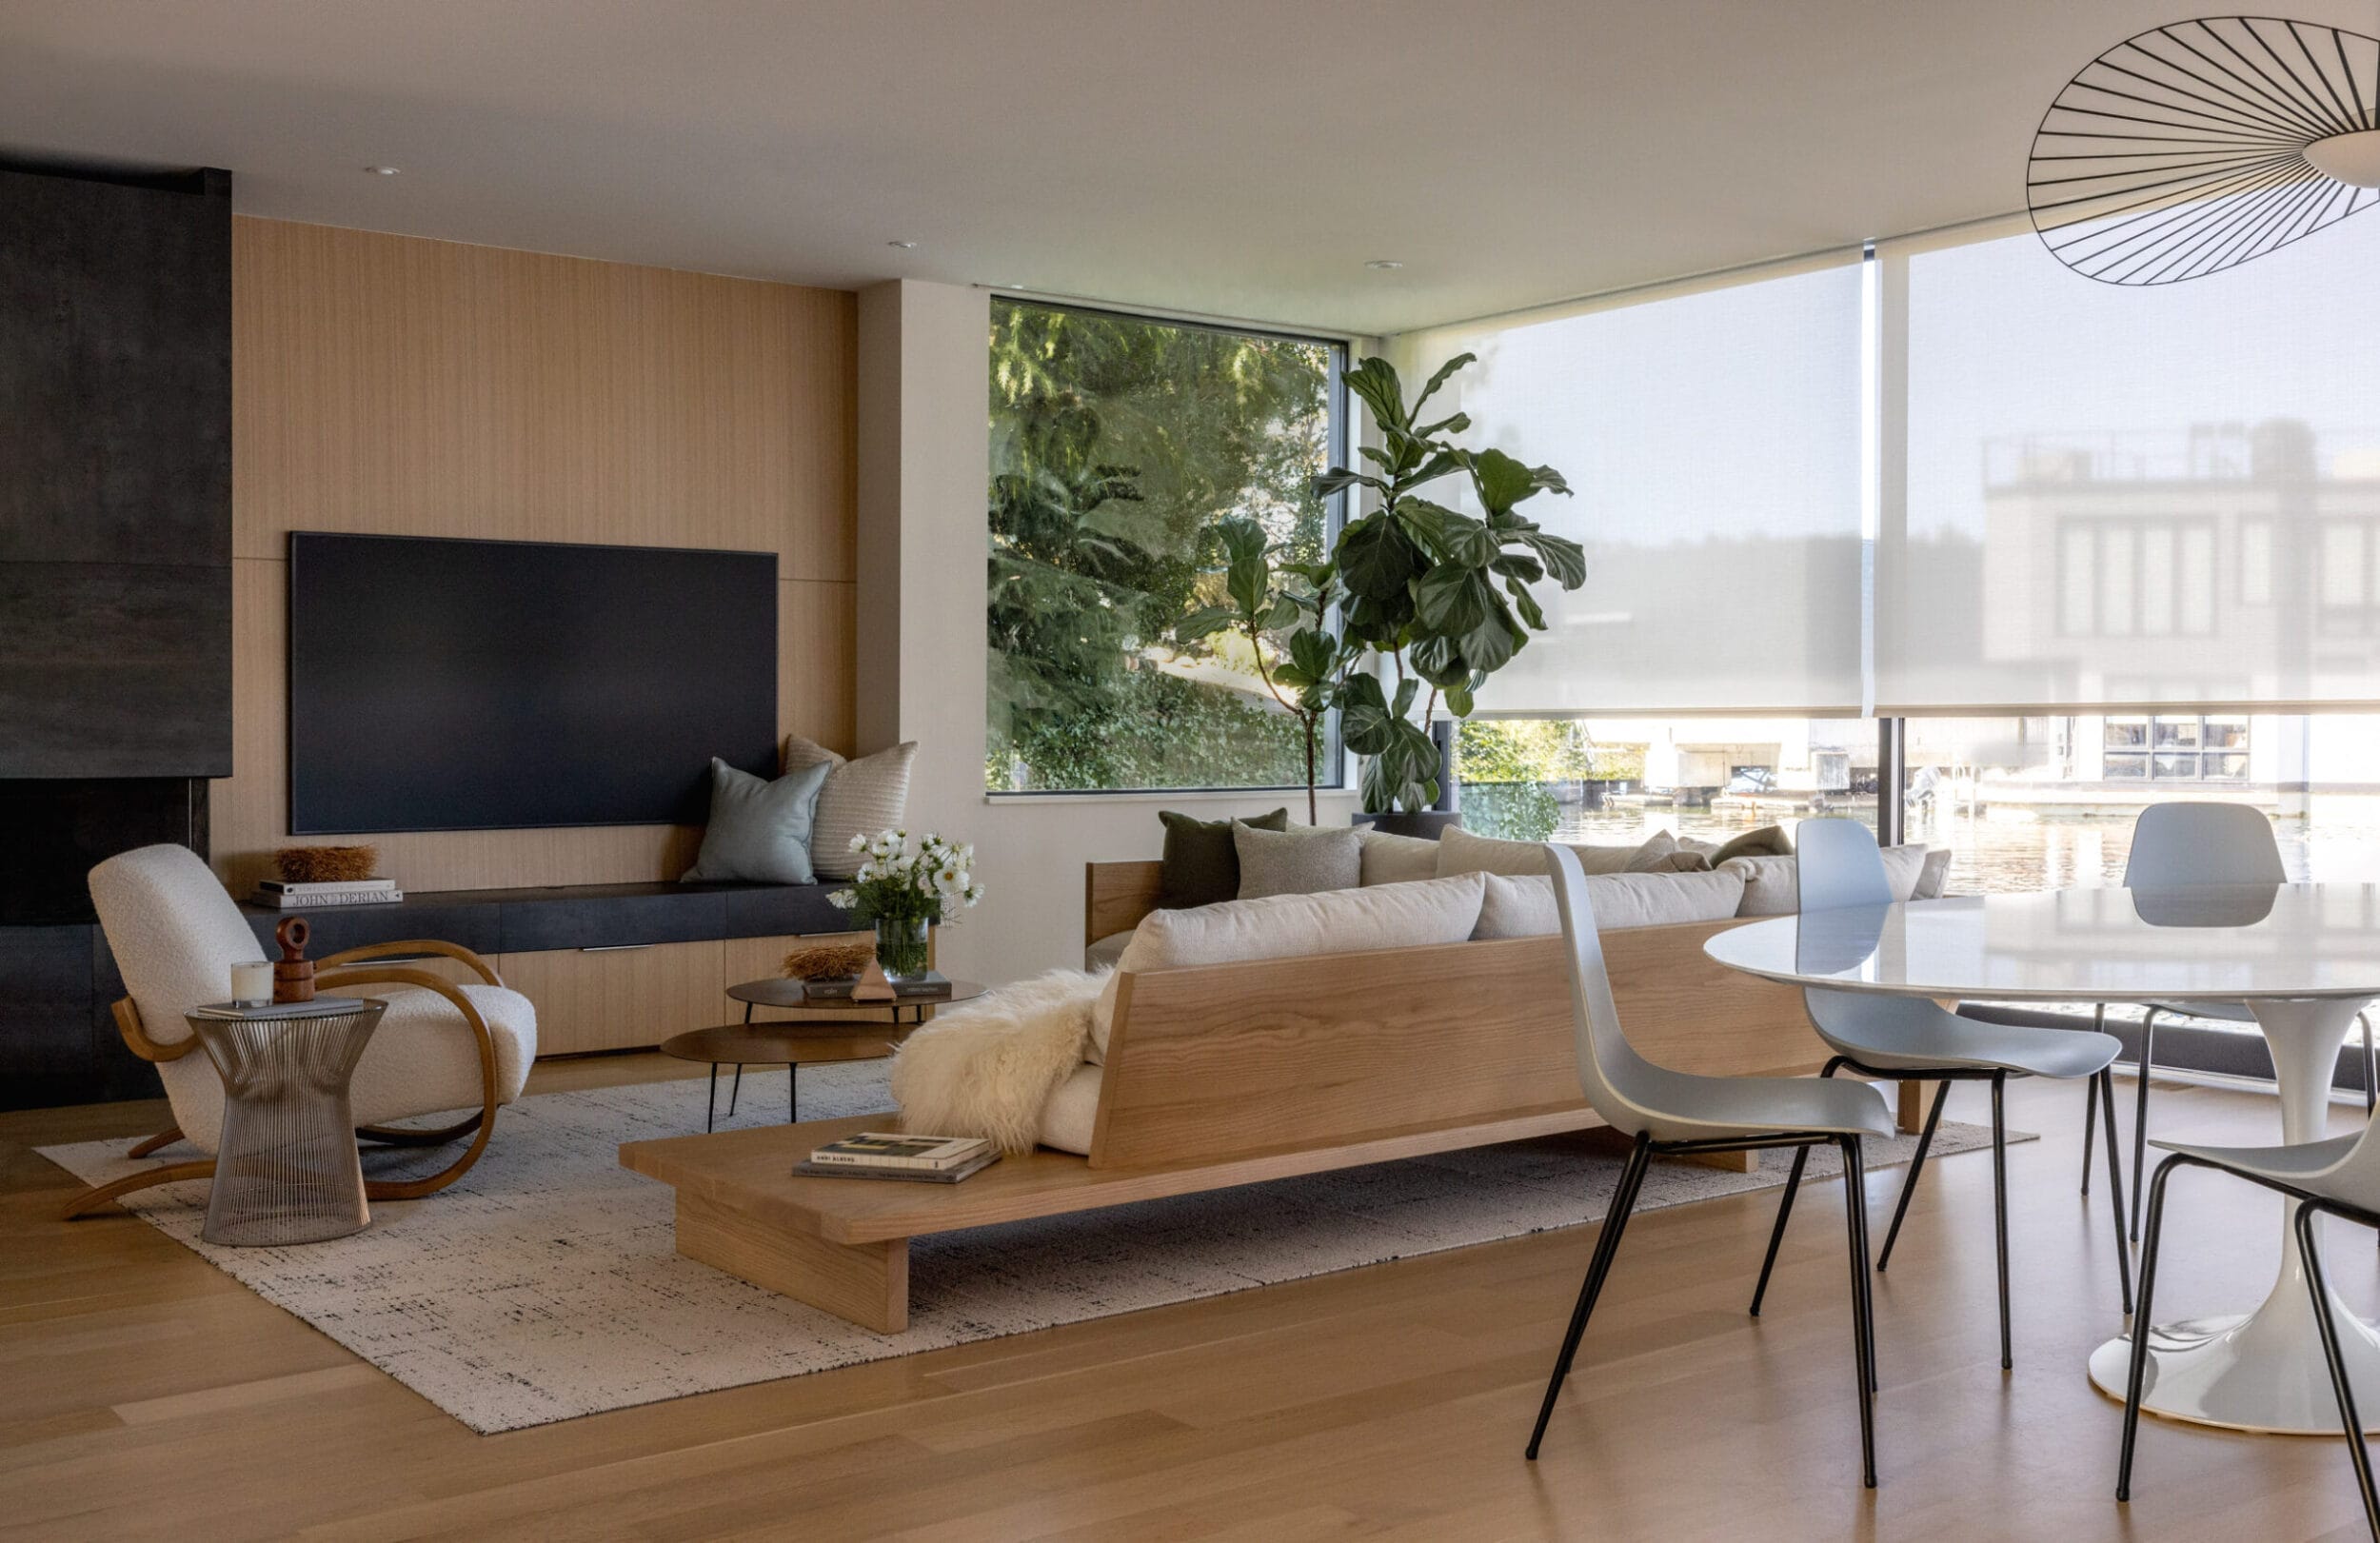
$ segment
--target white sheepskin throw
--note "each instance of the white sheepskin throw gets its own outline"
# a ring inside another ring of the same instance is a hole
[[[1045,1101],[1083,1060],[1102,976],[1061,969],[1013,984],[938,1015],[935,1020],[911,1034],[895,1055],[890,1085],[907,1131],[983,1137],[1008,1153],[1025,1152],[1037,1143]]]

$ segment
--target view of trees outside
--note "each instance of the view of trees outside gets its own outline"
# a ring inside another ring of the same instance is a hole
[[[1170,628],[1195,606],[1221,599],[1214,522],[1235,515],[1256,520],[1299,561],[1319,561],[1328,545],[1330,512],[1308,485],[1331,462],[1338,346],[994,298],[990,345],[988,789],[996,792],[1302,786],[1303,745],[1299,724],[1267,695],[1245,640],[1223,635],[1193,647],[1175,643]]]

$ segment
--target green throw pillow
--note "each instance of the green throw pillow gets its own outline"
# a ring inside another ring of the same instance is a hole
[[[1768,855],[1784,856],[1793,855],[1794,849],[1790,839],[1781,826],[1772,825],[1747,832],[1729,841],[1711,855],[1711,864],[1714,868],[1732,858]]]
[[[1257,818],[1208,821],[1173,811],[1160,812],[1165,833],[1158,906],[1163,909],[1186,909],[1238,899],[1240,877],[1233,832],[1235,822],[1257,829],[1279,832],[1288,829],[1288,811],[1285,806]]]
[[[683,875],[681,882],[740,880],[807,884],[816,881],[808,847],[819,793],[834,765],[823,762],[801,768],[770,781],[712,759],[709,817],[696,864]]]

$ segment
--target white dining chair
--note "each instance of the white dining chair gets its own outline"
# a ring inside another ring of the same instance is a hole
[[[2136,819],[2124,879],[2127,889],[2168,889],[2224,884],[2281,884],[2289,880],[2270,819],[2258,809],[2244,804],[2170,802],[2148,806]],[[2150,1085],[2158,1016],[2195,1018],[2251,1027],[2257,1019],[2245,1002],[2153,1001],[2146,1003],[2136,1089],[2130,1236],[2138,1241]],[[2373,1036],[2369,1013],[2359,1013],[2363,1045],[2363,1075],[2368,1116],[2380,1100],[2380,1085],[2375,1082]],[[2093,1137],[2088,1100],[2082,1190],[2088,1191]],[[2095,1026],[2104,1026],[2105,1004],[2094,1010]],[[2117,1139],[2112,1122],[2107,1139]]]
[[[1864,1484],[1875,1487],[1873,1397],[1876,1380],[1861,1141],[1893,1134],[1893,1117],[1879,1091],[1862,1084],[1801,1078],[1708,1077],[1679,1073],[1648,1062],[1629,1044],[1618,1019],[1582,869],[1570,847],[1549,842],[1545,849],[1568,954],[1575,1051],[1580,1083],[1588,1102],[1614,1129],[1633,1138],[1525,1453],[1534,1461],[1653,1157],[1793,1147],[1800,1159],[1813,1145],[1833,1144],[1842,1153]]]
[[[2122,1045],[2103,1033],[1993,1024],[1961,1016],[1923,999],[1812,987],[1804,992],[1806,1010],[1819,1037],[1834,1053],[1819,1076],[1825,1079],[1845,1067],[1865,1077],[1939,1082],[1875,1267],[1884,1271],[1934,1138],[1952,1081],[1988,1080],[1991,1092],[2001,1364],[2013,1369],[2003,1085],[2010,1076],[2088,1078],[2113,1123],[2111,1067]],[[1795,835],[1801,916],[1843,908],[1873,907],[1880,915],[1894,899],[1874,835],[1865,825],[1846,819],[1814,819],[1803,821]],[[1785,1188],[1751,1309],[1757,1316],[1801,1177],[1803,1154],[1797,1154]],[[2126,1245],[2120,1161],[2111,1145],[2108,1158],[2124,1311],[2132,1311],[2129,1249]]]
[[[2116,1498],[2128,1502],[2147,1362],[2149,1333],[2168,1182],[2177,1167],[2199,1166],[2229,1174],[2295,1199],[2294,1228],[2319,1335],[2371,1535],[2380,1540],[2380,1501],[2350,1382],[2346,1373],[2318,1245],[2316,1219],[2327,1214],[2380,1230],[2380,1125],[2370,1121],[2360,1133],[2300,1144],[2239,1148],[2192,1145],[2160,1140],[2153,1144],[2172,1155],[2162,1160],[2152,1179],[2139,1295],[2127,1383]]]

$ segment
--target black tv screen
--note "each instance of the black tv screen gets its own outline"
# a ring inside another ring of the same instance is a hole
[[[704,822],[710,757],[764,776],[776,772],[777,579],[775,554],[292,532],[289,550],[289,778],[293,834]]]

